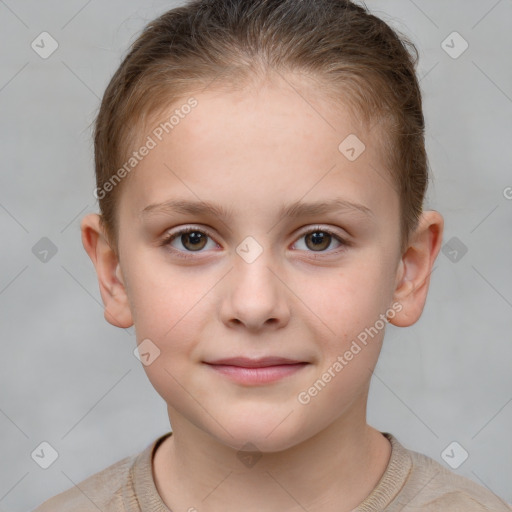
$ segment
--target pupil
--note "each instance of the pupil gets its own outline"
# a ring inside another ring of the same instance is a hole
[[[322,243],[324,236],[320,234],[317,232],[312,234],[313,238],[315,244],[319,244]]]
[[[196,243],[200,242],[200,234],[196,232],[191,232],[190,234],[189,232],[189,237],[191,240],[193,244],[198,244]]]
[[[193,246],[193,248],[201,248],[204,244],[204,238],[203,238],[201,233],[197,232],[190,232],[184,234],[185,241],[183,241],[184,246],[187,247]]]
[[[317,248],[325,248],[326,241],[328,241],[328,237],[331,236],[321,231],[319,232],[315,232],[310,234],[309,237],[313,244]],[[327,246],[329,245],[327,242]]]

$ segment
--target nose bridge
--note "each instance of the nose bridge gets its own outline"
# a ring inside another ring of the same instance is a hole
[[[222,314],[224,322],[241,323],[252,329],[263,327],[266,322],[281,325],[288,321],[289,311],[286,299],[285,287],[278,276],[272,250],[260,243],[253,237],[249,236],[238,245],[233,260],[233,267],[228,279],[229,290],[225,297]]]

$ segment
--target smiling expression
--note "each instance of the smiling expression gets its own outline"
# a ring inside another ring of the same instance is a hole
[[[383,166],[378,132],[363,130],[347,109],[319,97],[307,83],[295,80],[295,91],[285,82],[277,81],[231,93],[210,89],[195,95],[197,106],[141,160],[124,185],[119,204],[119,245],[121,270],[138,342],[149,339],[161,353],[151,364],[144,367],[150,381],[168,405],[171,421],[190,423],[225,444],[237,448],[249,441],[263,450],[284,449],[305,440],[333,424],[356,414],[363,423],[370,376],[380,353],[383,329],[305,406],[296,397],[309,387],[349,349],[353,340],[391,306],[400,256],[399,199]],[[352,133],[365,144],[365,149],[353,162],[337,148]],[[229,358],[247,358],[235,361],[218,361]]]

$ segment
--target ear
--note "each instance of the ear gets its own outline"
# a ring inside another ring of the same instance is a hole
[[[123,328],[129,328],[134,324],[119,263],[116,254],[109,244],[98,214],[89,214],[82,219],[81,225],[82,241],[84,248],[94,264],[98,278],[101,296],[105,306],[104,317],[112,325]]]
[[[407,327],[417,322],[421,315],[425,304],[433,265],[441,247],[444,224],[443,217],[436,211],[424,211],[421,216],[417,228],[412,235],[408,247],[402,255],[397,272],[396,286],[393,299],[402,305],[402,309],[396,313],[394,317],[389,319],[390,323],[400,327]]]

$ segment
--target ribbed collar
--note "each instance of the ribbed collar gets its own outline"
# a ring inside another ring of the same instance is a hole
[[[133,487],[138,500],[138,508],[130,509],[129,507],[128,512],[172,512],[165,504],[162,499],[157,490],[153,474],[153,461],[154,455],[159,445],[173,433],[169,432],[158,438],[150,444],[136,457],[132,468],[131,475],[133,482]]]
[[[382,512],[389,505],[402,489],[412,468],[412,460],[407,450],[392,434],[385,432],[381,432],[390,442],[392,447],[390,459],[385,471],[376,486],[368,497],[360,504],[355,508],[353,512]]]
[[[408,452],[391,433],[381,432],[390,441],[392,449],[389,462],[384,473],[376,486],[371,493],[353,512],[382,512],[398,494],[403,487],[411,470],[412,461]],[[153,475],[152,461],[157,448],[173,432],[168,432],[158,438],[149,445],[140,454],[136,456],[130,472],[134,491],[138,501],[137,509],[134,503],[126,503],[128,512],[172,512],[164,503],[157,490]]]

